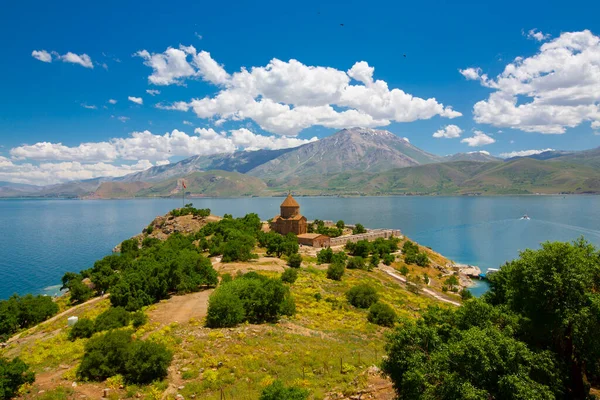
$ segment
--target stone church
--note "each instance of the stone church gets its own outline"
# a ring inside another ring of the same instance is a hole
[[[300,214],[300,206],[292,196],[290,193],[280,206],[280,214],[273,218],[271,225],[272,230],[281,234],[285,235],[290,232],[299,235],[307,233],[307,218]]]

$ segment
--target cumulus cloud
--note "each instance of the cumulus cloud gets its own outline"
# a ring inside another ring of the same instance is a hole
[[[146,160],[161,162],[175,156],[186,157],[194,155],[208,155],[222,153],[231,153],[238,150],[277,149],[294,147],[317,140],[316,136],[309,140],[295,138],[275,136],[267,136],[256,134],[245,128],[224,132],[218,132],[212,129],[202,128],[196,128],[192,136],[176,129],[162,135],[154,134],[150,131],[134,132],[127,138],[115,138],[105,142],[85,143],[71,147],[58,143],[42,142],[31,145],[23,145],[10,150],[11,157],[15,160],[91,162],[113,162],[117,160],[127,160],[131,161]]]
[[[43,62],[49,63],[52,61],[52,57],[50,53],[44,50],[39,50],[41,51],[34,50],[32,53],[32,57],[33,57]]]
[[[467,79],[478,80],[481,85],[495,90],[487,99],[477,102],[473,109],[475,122],[501,127],[512,128],[527,132],[537,132],[547,134],[562,134],[569,128],[575,127],[586,121],[593,123],[600,121],[600,38],[587,30],[579,32],[565,32],[557,38],[542,44],[538,53],[528,58],[518,57],[505,67],[503,72],[493,79],[489,79],[480,69],[470,68],[460,71]]]
[[[432,136],[435,138],[456,138],[460,137],[460,136],[463,131],[461,128],[456,125],[448,125],[443,128],[436,131]]]
[[[527,32],[527,38],[532,39],[538,41],[544,41],[550,38],[552,36],[549,34],[544,34],[540,31],[536,29],[532,29]]]
[[[128,100],[134,103],[141,105],[143,104],[143,99],[140,97],[138,97],[128,96]]]
[[[478,130],[474,130],[474,136],[467,138],[462,139],[460,143],[465,143],[471,147],[478,147],[495,143],[495,139],[494,139],[483,132]]]
[[[51,162],[35,164],[31,163],[19,163],[0,156],[0,180],[9,182],[42,185],[62,183],[67,181],[91,179],[101,177],[116,177],[145,170],[154,165],[147,160],[141,160],[133,164],[122,164],[116,165],[102,162],[96,163],[66,162]]]
[[[89,105],[85,103],[83,103],[80,105],[84,108],[89,109],[95,109],[93,110],[97,109],[97,106],[93,105]]]
[[[182,84],[186,78],[200,78],[221,88],[215,96],[175,102],[171,104],[157,104],[156,108],[184,111],[192,110],[199,118],[221,121],[252,119],[264,130],[281,135],[295,136],[303,129],[317,125],[333,128],[343,128],[357,126],[372,127],[385,126],[393,122],[407,122],[439,116],[453,118],[463,115],[438,102],[435,98],[425,99],[414,96],[396,88],[390,90],[386,82],[373,79],[374,68],[364,61],[357,62],[347,72],[328,67],[306,65],[294,59],[287,61],[273,59],[265,66],[254,67],[230,74],[205,51],[197,52],[193,46],[180,46],[180,49],[169,48],[163,53],[151,54],[144,50],[137,53],[154,72],[148,77],[151,83],[166,85],[171,84]]]
[[[161,93],[160,90],[152,89],[147,89],[146,92],[147,93],[151,95],[152,96],[153,96],[157,95]]]
[[[117,103],[117,100],[113,99],[109,99],[108,102],[108,103],[113,104],[113,105]]]
[[[184,119],[183,124],[186,125],[193,126],[193,123],[189,121],[185,120]]]
[[[44,62],[49,63],[53,61],[53,59],[59,60],[64,62],[78,64],[84,67],[94,69],[94,64],[90,56],[84,53],[80,55],[70,52],[63,55],[61,55],[55,51],[49,52],[45,50],[34,50],[32,53],[32,57]]]
[[[515,151],[503,153],[500,154],[500,157],[504,158],[523,157],[539,154],[549,151],[554,151],[554,149],[550,148],[545,148],[547,149],[533,150],[529,150]]]

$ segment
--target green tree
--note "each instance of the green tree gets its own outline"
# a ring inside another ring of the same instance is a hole
[[[206,325],[211,328],[232,327],[244,321],[246,315],[243,302],[239,297],[229,286],[233,281],[220,287],[210,296],[206,321]]]
[[[367,232],[367,231],[363,225],[359,223],[357,223],[353,229],[353,232],[351,232],[355,235],[358,234],[362,234]]]
[[[79,338],[89,338],[96,332],[95,329],[94,322],[88,318],[81,318],[72,327],[69,332],[69,340],[73,341]]]
[[[392,327],[397,319],[397,315],[395,311],[387,304],[378,301],[369,307],[368,321],[375,324],[383,326]]]
[[[460,292],[461,299],[464,301],[468,300],[474,297],[473,296],[473,295],[469,289],[465,288],[463,288]]]
[[[125,327],[129,324],[131,317],[130,313],[122,307],[111,307],[96,317],[95,324],[95,331],[97,332]]]
[[[390,266],[395,260],[395,256],[392,254],[385,254],[383,257],[383,263],[388,266]]]
[[[300,268],[302,262],[302,258],[300,254],[292,254],[291,256],[290,254],[288,261],[288,265],[293,268]]]
[[[126,381],[135,384],[148,384],[156,380],[160,380],[166,377],[168,373],[168,367],[170,366],[173,356],[172,352],[167,349],[165,345],[148,341],[133,341],[129,347],[127,357],[124,368],[123,375]]]
[[[371,269],[377,268],[378,267],[381,260],[380,259],[379,255],[376,253],[375,253],[371,256],[370,261],[370,265]]]
[[[353,257],[349,258],[346,267],[349,269],[366,269],[366,265],[364,259],[359,256],[355,256],[357,257]]]
[[[340,281],[345,271],[345,264],[342,262],[334,262],[329,265],[329,266],[327,270],[327,278],[333,280]]]
[[[459,281],[456,275],[452,275],[448,277],[444,282],[451,290],[459,285]]]
[[[271,384],[264,389],[260,396],[259,400],[307,400],[309,395],[309,391],[308,390],[295,387],[286,387],[280,380],[276,380]]]
[[[346,297],[350,304],[358,308],[368,308],[376,302],[377,302],[379,298],[375,289],[367,284],[360,284],[353,287],[346,293]]]
[[[585,399],[589,392],[589,380],[596,382],[600,381],[600,294],[600,254],[596,248],[581,238],[573,243],[545,242],[540,250],[526,250],[521,253],[519,258],[504,265],[499,272],[490,275],[490,292],[484,297],[492,304],[508,307],[512,311],[526,319],[527,323],[522,324],[523,336],[532,348],[553,351],[565,366],[564,374],[568,377],[567,389],[573,399]]]
[[[295,269],[286,269],[282,274],[280,279],[284,282],[292,284],[297,280],[298,276],[298,271]]]
[[[338,222],[337,220],[336,227],[339,229],[343,230],[345,227],[345,222],[343,220],[339,220]]]
[[[131,332],[123,330],[113,330],[101,335],[97,335],[93,337],[86,343],[84,355],[76,374],[81,378],[96,381],[101,381],[115,375],[120,374],[125,371],[125,364],[128,358],[128,353],[131,340]]]
[[[69,282],[68,287],[70,295],[70,300],[72,304],[79,304],[85,302],[90,299],[93,295],[93,290],[85,284],[80,280],[73,280]]]
[[[148,320],[148,316],[141,310],[139,310],[131,314],[131,318],[133,327],[136,329],[146,324]]]
[[[406,265],[402,265],[399,270],[400,273],[406,277],[408,275],[409,271],[408,267]]]
[[[331,263],[332,261],[333,254],[334,254],[332,249],[328,247],[319,251],[317,254],[317,264],[324,264]]]
[[[5,400],[11,399],[15,397],[20,387],[25,383],[32,384],[35,379],[35,375],[21,359],[15,358],[9,361],[3,357],[0,357],[0,399]]]
[[[422,281],[420,276],[416,275],[411,275],[407,276],[407,289],[412,292],[416,294],[419,294],[422,288]]]

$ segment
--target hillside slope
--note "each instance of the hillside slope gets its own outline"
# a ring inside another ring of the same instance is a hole
[[[407,141],[387,131],[362,128],[352,128],[343,130],[333,135],[312,143],[301,146],[249,171],[248,174],[262,178],[271,183],[283,182],[291,178],[303,177],[354,171],[373,172],[385,171],[394,168],[406,167],[441,161],[441,157],[430,154],[412,145]]]

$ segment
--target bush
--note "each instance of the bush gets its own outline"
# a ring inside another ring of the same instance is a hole
[[[371,257],[369,266],[370,264],[371,269],[376,268],[378,267],[381,260],[378,254],[376,253],[374,253]]]
[[[95,323],[95,331],[97,332],[125,327],[129,324],[131,317],[130,313],[121,307],[111,307],[102,313],[96,318]]]
[[[252,323],[276,322],[282,312],[282,307],[287,313],[295,311],[295,304],[292,308],[293,299],[289,293],[289,288],[283,284],[281,280],[268,278],[256,273],[252,274],[249,273],[229,283],[222,285],[210,296],[207,319],[207,327],[229,327],[244,321]]]
[[[224,284],[232,281],[233,279],[232,275],[228,273],[225,273],[221,275],[221,284]]]
[[[145,231],[148,235],[152,234],[154,230],[154,226],[153,224],[149,224],[146,229]]]
[[[406,265],[402,265],[399,270],[399,271],[402,275],[407,276],[409,272],[409,270],[407,266]]]
[[[345,227],[345,222],[343,220],[339,220],[338,222],[337,220],[336,226],[338,229],[342,229],[342,231]]]
[[[347,263],[347,268],[350,269],[366,269],[366,267],[365,262],[363,258],[359,256],[357,256],[349,259]]]
[[[270,385],[265,388],[260,396],[259,400],[304,400],[308,399],[309,394],[308,390],[295,387],[286,387],[280,380],[276,380]]]
[[[376,302],[369,308],[368,321],[375,324],[388,327],[392,327],[397,319],[397,315],[395,311],[387,304],[380,302]]]
[[[460,292],[461,299],[465,301],[470,299],[474,297],[470,290],[466,288],[463,288]]]
[[[295,269],[287,269],[282,273],[281,277],[281,281],[292,284],[297,280],[298,274],[297,270]]]
[[[395,256],[391,254],[384,254],[383,258],[383,262],[385,265],[390,266],[395,260]]]
[[[374,288],[366,284],[360,284],[353,287],[346,293],[346,297],[350,304],[358,308],[362,308],[364,309],[368,308],[376,302],[378,301],[378,296]]]
[[[335,262],[337,263],[334,263],[330,264],[327,270],[327,278],[333,280],[340,281],[345,271],[345,265],[342,263]]]
[[[90,338],[95,332],[94,322],[87,318],[81,318],[71,329],[69,332],[69,340],[73,341],[79,338]]]
[[[317,264],[321,264],[330,263],[332,262],[333,253],[334,254],[332,249],[328,247],[328,248],[320,250],[317,254]]]
[[[148,317],[143,311],[139,310],[131,314],[132,323],[134,328],[136,329],[146,324],[148,320]]]
[[[168,368],[173,358],[172,352],[167,349],[164,345],[148,341],[135,341],[131,343],[123,375],[127,382],[138,384],[146,384],[165,378],[168,372]]]
[[[210,296],[206,321],[206,325],[211,328],[232,327],[244,321],[245,315],[244,305],[242,301],[230,288],[231,283],[226,283],[220,287]]]
[[[35,375],[21,359],[15,358],[10,361],[0,356],[0,399],[9,399],[14,398],[22,384],[32,384],[35,379]]]
[[[167,375],[167,371],[172,359],[172,353],[162,344],[146,341],[132,341],[131,332],[122,330],[114,330],[90,339],[85,347],[85,352],[77,372],[78,378],[96,381],[102,381],[116,375],[122,375],[128,383],[142,384],[149,383],[157,379],[162,379]]]
[[[78,369],[77,374],[79,378],[97,381],[102,381],[112,376],[122,373],[125,369],[125,364],[128,358],[128,352],[131,341],[131,332],[122,330],[114,330],[92,338],[86,343],[84,356]]]
[[[292,254],[291,256],[290,254],[288,261],[288,265],[293,268],[300,268],[302,262],[302,258],[300,254]]]
[[[367,231],[362,224],[358,223],[356,225],[355,223],[355,228],[353,229],[353,233],[354,235],[358,234],[362,234],[367,232]]]

